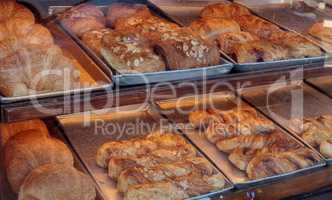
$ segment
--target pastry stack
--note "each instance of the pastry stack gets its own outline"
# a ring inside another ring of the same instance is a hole
[[[292,129],[306,142],[313,147],[319,150],[319,152],[327,158],[332,158],[332,116],[330,115],[323,115],[325,116],[321,116],[313,118],[309,118],[301,120],[300,119],[296,119],[292,121]]]
[[[123,194],[125,200],[143,200],[150,199],[173,200],[180,200],[218,190],[224,188],[225,184],[224,178],[213,167],[206,159],[198,156],[196,150],[181,136],[170,133],[154,133],[143,138],[120,141],[113,141],[106,143],[99,148],[96,159],[97,165],[108,170],[109,177],[113,180],[117,182],[118,191]]]
[[[40,200],[56,200],[60,199],[81,200],[94,200],[96,196],[94,185],[90,178],[86,175],[80,172],[73,167],[74,161],[72,154],[66,145],[59,140],[51,137],[45,124],[39,120],[30,120],[30,121],[5,124],[0,124],[2,139],[2,143],[4,147],[4,165],[7,178],[12,191],[18,194],[18,200],[29,200],[33,199]]]
[[[295,171],[315,165],[321,159],[314,153],[298,144],[293,138],[287,136],[276,128],[272,122],[262,117],[253,109],[249,107],[240,107],[233,110],[227,110],[225,111],[213,109],[208,109],[205,111],[197,111],[190,113],[189,120],[194,127],[203,131],[207,140],[223,153],[227,154],[230,162],[238,169],[246,173],[250,180],[255,180]]]
[[[273,61],[298,58],[316,57],[322,55],[321,49],[309,41],[294,33],[285,31],[281,29],[277,26],[263,19],[256,16],[243,6],[233,3],[219,3],[206,6],[201,12],[200,16],[201,18],[193,22],[190,26],[192,30],[199,33],[204,38],[212,40],[217,42],[221,51],[223,51],[239,63],[248,63]]]
[[[96,6],[85,4],[73,8],[62,17],[62,24],[74,34],[81,38],[84,43],[89,47],[98,55],[105,59],[113,68],[122,73],[143,73],[161,71],[193,68],[210,66],[219,64],[220,60],[217,45],[202,38],[188,28],[182,28],[177,25],[152,14],[148,8],[144,5],[138,4],[114,3],[109,6],[107,13],[105,14]]]
[[[8,97],[23,96],[42,93],[58,91],[75,88],[79,81],[79,76],[75,70],[74,61],[70,58],[64,55],[61,49],[54,43],[52,35],[46,27],[35,23],[34,15],[28,9],[12,0],[5,0],[0,2],[0,90],[1,94]]]

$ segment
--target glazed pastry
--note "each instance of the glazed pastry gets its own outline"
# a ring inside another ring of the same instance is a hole
[[[16,193],[18,192],[24,180],[29,174],[33,170],[38,167],[47,164],[62,164],[73,165],[73,157],[70,151],[65,144],[60,141],[56,139],[50,138],[41,132],[34,130],[29,130],[31,131],[22,132],[11,138],[7,143],[5,147],[4,161],[7,178],[13,191]]]
[[[18,200],[29,200],[33,199],[38,200],[60,200],[58,199],[67,200],[96,200],[96,193],[95,189],[94,184],[90,178],[86,175],[80,172],[70,165],[48,164],[49,165],[44,165],[33,170],[30,174],[25,180],[20,190]]]
[[[233,18],[237,16],[247,15],[250,14],[250,11],[246,8],[245,7],[238,4],[232,3],[217,3],[219,4],[214,4],[207,6],[201,11],[200,16],[204,18],[206,17],[221,18]]]
[[[318,22],[320,23],[315,23],[308,31],[308,33],[324,42],[325,42],[332,45],[332,27],[323,22]]]
[[[149,42],[144,38],[133,31],[126,32],[116,32],[107,34],[103,37],[102,41],[102,45],[101,54],[110,65],[122,73],[143,73],[161,71],[165,71],[165,65],[163,61],[160,56],[156,55],[151,47]]]
[[[217,39],[219,46],[220,49],[227,54],[232,55],[234,52],[234,47],[242,44],[259,40],[259,38],[247,32],[241,32],[230,32],[219,35],[219,36]]]
[[[330,138],[329,140],[323,141],[320,145],[320,149],[319,149],[323,156],[328,157],[326,158],[331,158],[332,156],[332,141]]]
[[[112,32],[112,30],[107,28],[103,29],[89,31],[87,32],[82,35],[82,40],[87,46],[88,47],[92,50],[99,56],[101,56],[102,40],[105,35]]]
[[[224,187],[225,183],[225,179],[221,175],[217,174],[212,176],[205,176],[203,177],[194,175],[190,176],[181,177],[169,182],[161,182],[139,185],[131,187],[125,195],[124,200],[144,200],[148,199],[171,200],[179,200],[186,199],[193,196],[198,196],[198,195],[217,190]]]
[[[155,50],[165,59],[167,68],[173,70],[186,69],[218,65],[220,62],[220,56],[216,44],[204,40],[187,29],[180,29],[176,31],[163,33],[161,36],[161,41],[155,45]]]
[[[86,32],[93,30],[96,30],[105,28],[105,26],[106,20],[103,12],[97,7],[93,5],[87,4],[81,4],[78,6],[74,7],[63,15],[62,17],[61,15],[61,20],[62,24],[66,27],[66,29],[70,30],[75,34],[80,37]]]
[[[196,32],[204,39],[210,39],[214,40],[215,39],[220,35],[224,34],[225,33],[235,32],[239,32],[241,31],[240,27],[235,21],[230,19],[214,18],[201,18],[199,19],[194,21],[190,26],[190,28],[194,31],[192,32]]]
[[[136,185],[145,184],[153,182],[158,182],[179,177],[188,176],[193,173],[199,176],[211,176],[214,172],[213,168],[205,159],[201,158],[193,158],[195,159],[190,159],[173,163],[165,164],[161,164],[149,167],[143,166],[145,167],[137,167],[131,168],[126,170],[121,173],[118,179],[118,185],[117,187],[119,191],[124,193],[128,191],[129,188]]]
[[[271,39],[272,36],[276,34],[282,33],[285,31],[283,31],[277,26],[263,19],[253,15],[241,15],[243,16],[236,17],[236,21],[240,26],[242,30],[250,33],[259,37],[263,39]]]
[[[54,44],[53,37],[49,30],[45,27],[39,24],[35,24],[31,26],[24,35],[17,35],[19,41],[23,43],[23,45],[36,45],[48,47],[53,45]]]
[[[234,59],[239,63],[247,63],[264,62],[282,60],[284,60],[288,58],[288,52],[287,48],[283,47],[283,46],[266,41],[252,41],[254,42],[249,42],[234,46]]]
[[[322,52],[320,48],[321,47],[319,47],[308,40],[294,33],[286,32],[284,34],[280,34],[274,38],[273,37],[273,42],[284,46],[288,49],[289,53],[289,58],[298,58],[317,57],[322,55]]]
[[[128,18],[132,16],[139,16],[143,18],[147,18],[152,16],[152,15],[147,6],[142,4],[138,4],[118,3],[114,3],[109,6],[106,19],[107,21],[107,25],[110,27],[115,28],[116,21],[120,19],[121,18],[123,19]]]
[[[128,169],[136,167],[140,168],[141,167],[146,167],[146,168],[162,164],[167,164],[177,162],[180,160],[184,160],[196,157],[196,152],[192,147],[190,149],[188,145],[184,146],[182,145],[175,148],[162,149],[158,149],[149,153],[148,155],[144,155],[140,157],[112,157],[108,164],[108,172],[110,177],[115,180],[119,177],[121,172]]]

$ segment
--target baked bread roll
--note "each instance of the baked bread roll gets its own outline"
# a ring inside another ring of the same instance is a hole
[[[330,43],[328,44],[332,45],[332,27],[328,25],[323,22],[318,22],[320,23],[315,23],[308,31],[308,33],[314,37],[315,37],[323,41],[323,42]]]
[[[25,178],[29,175],[31,171],[40,166],[47,164],[62,164],[73,165],[73,157],[70,151],[65,144],[58,140],[47,137],[44,133],[34,130],[29,130],[31,131],[22,132],[11,138],[7,143],[5,147],[4,155],[5,161],[5,168],[8,181],[13,191],[17,193]]]
[[[217,3],[219,4],[214,4],[207,6],[201,11],[200,16],[204,18],[206,17],[221,18],[233,18],[237,16],[247,15],[250,14],[250,11],[246,8],[245,7],[238,4],[232,3]]]
[[[190,27],[193,31],[194,32],[198,33],[203,39],[210,39],[214,40],[215,39],[220,35],[226,33],[233,32],[237,32],[241,31],[240,27],[235,21],[230,19],[216,18],[201,18],[199,19],[194,21],[190,26]]]
[[[163,33],[161,36],[161,41],[156,44],[155,48],[156,52],[162,56],[166,62],[167,68],[171,70],[177,70],[194,68],[211,66],[220,64],[220,56],[216,44],[204,40],[187,29],[180,29],[176,31]]]
[[[33,170],[30,174],[25,180],[20,190],[18,200],[61,200],[95,200],[96,194],[94,184],[88,176],[80,172],[73,167],[69,165],[51,164],[47,164],[39,167]]]
[[[285,31],[282,30],[277,26],[265,20],[254,15],[245,15],[237,17],[236,16],[236,21],[240,26],[242,30],[250,33],[259,37],[263,39],[271,39],[273,35],[281,34]]]
[[[35,119],[31,120],[19,122],[9,123],[0,123],[1,142],[2,146],[4,146],[10,138],[21,132],[25,132],[29,130],[32,130],[37,131],[45,135],[46,136],[48,136],[48,130],[44,122],[38,119]]]
[[[69,11],[64,14],[61,19],[61,21],[65,27],[69,30],[70,30],[75,34],[80,37],[86,32],[93,30],[96,30],[105,28],[105,26],[106,20],[103,12],[97,7],[93,5],[87,4],[81,4],[78,6],[74,7]]]
[[[259,38],[247,32],[239,31],[241,32],[230,32],[219,35],[219,36],[217,39],[219,46],[220,49],[227,54],[231,55],[234,51],[234,46],[236,46],[245,43],[254,41],[259,40]]]
[[[53,37],[49,30],[47,28],[40,24],[35,24],[31,26],[30,26],[24,34],[25,35],[17,35],[19,41],[23,43],[23,45],[38,45],[47,47],[53,45],[54,43]]]
[[[103,37],[107,34],[112,32],[112,30],[107,28],[103,29],[101,29],[89,31],[83,34],[82,39],[83,42],[92,50],[99,56],[101,56],[102,40]]]
[[[257,41],[249,42],[234,46],[234,53],[233,55],[235,60],[239,63],[245,63],[264,62],[282,60],[286,59],[289,57],[287,48],[284,47],[280,45],[271,43],[272,42],[265,41],[261,40],[263,41]]]
[[[143,73],[161,71],[165,71],[165,65],[161,57],[155,54],[148,41],[134,31],[130,31],[126,32],[118,32],[110,33],[104,36],[102,40],[102,45],[101,54],[109,64],[121,73]]]
[[[128,18],[122,18],[116,21],[115,28],[118,31],[126,31],[129,29],[134,32],[138,33],[151,42],[152,44],[153,45],[157,43],[161,40],[161,35],[168,32],[175,31],[180,28],[177,24],[172,23],[159,17],[153,16],[147,18],[138,15],[134,15]]]
[[[274,38],[273,37],[273,42],[285,46],[288,50],[289,54],[289,58],[300,58],[317,57],[322,55],[322,51],[321,51],[320,47],[319,47],[308,40],[294,33],[286,32],[284,34],[280,34]]]
[[[142,18],[148,18],[152,16],[152,15],[147,6],[142,4],[138,4],[120,3],[114,3],[109,6],[106,19],[107,21],[107,25],[110,27],[115,28],[116,21],[121,18],[128,18],[135,15],[136,16],[138,16]]]
[[[12,55],[0,60],[0,90],[3,95],[8,96],[25,96],[25,95],[42,93],[56,91],[62,91],[66,89],[76,88],[80,80],[72,59],[64,56],[62,51],[58,46],[54,45],[47,47],[31,45],[24,45]]]

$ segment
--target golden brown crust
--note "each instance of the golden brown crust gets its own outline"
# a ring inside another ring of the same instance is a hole
[[[2,141],[1,142],[2,146],[4,146],[10,138],[21,132],[24,132],[30,130],[35,130],[40,132],[46,136],[48,136],[48,130],[44,122],[38,119],[33,119],[35,120],[21,121],[23,122],[5,123],[0,123],[0,129],[1,137]]]
[[[75,34],[80,37],[86,32],[93,30],[97,30],[100,29],[105,28],[105,17],[103,12],[97,7],[93,5],[87,4],[81,4],[81,5],[74,7],[69,11],[64,14],[61,21],[66,28],[70,30]]]
[[[247,15],[250,14],[250,11],[246,8],[245,7],[238,4],[232,3],[233,4],[227,3],[217,3],[219,4],[214,4],[207,6],[201,11],[200,16],[204,18],[206,17],[223,18],[233,18],[237,16]]]
[[[204,40],[187,29],[180,29],[176,31],[163,33],[161,36],[161,41],[155,46],[155,50],[163,57],[166,63],[167,68],[173,70],[189,69],[192,68],[205,67],[217,65],[220,63],[220,56],[216,44],[208,41]]]
[[[330,26],[329,26],[323,22],[319,22],[312,25],[312,26],[308,31],[308,33],[312,35],[312,36],[317,38],[321,40],[330,44],[332,44],[332,27]]]
[[[267,41],[261,40],[262,41],[257,41],[249,42],[237,45],[234,46],[234,53],[233,58],[239,63],[244,63],[265,62],[272,61],[283,60],[287,59],[289,57],[287,48],[281,45],[275,44]]]
[[[122,73],[141,73],[161,71],[165,71],[165,65],[161,57],[155,54],[148,41],[134,31],[121,31],[110,33],[105,35],[102,40],[102,45],[101,54],[107,61],[110,65]]]
[[[55,163],[73,165],[73,157],[70,151],[65,144],[58,140],[50,138],[46,136],[42,133],[38,131],[29,130],[31,131],[22,132],[11,138],[5,147],[5,166],[7,177],[13,191],[17,193],[21,185],[28,174],[34,169],[45,164],[57,164]]]
[[[283,33],[283,31],[277,26],[259,17],[252,15],[244,15],[235,18],[237,23],[239,23],[240,26],[242,30],[250,33],[259,37],[263,39],[271,39],[271,37],[275,34]]]
[[[147,18],[152,16],[152,15],[147,6],[142,4],[137,4],[119,3],[114,3],[110,5],[108,9],[107,16],[106,21],[107,19],[107,25],[110,27],[115,28],[116,21],[120,19],[121,18],[123,19],[128,18],[132,16],[138,16],[143,18]]]
[[[245,43],[259,40],[259,38],[247,32],[242,32],[242,31],[240,32],[233,32],[225,33],[219,36],[217,39],[219,46],[220,49],[227,54],[232,55],[234,52],[234,47],[241,44]]]
[[[82,39],[83,42],[98,55],[101,56],[102,40],[102,39],[104,36],[105,35],[112,32],[112,30],[107,28],[103,29],[101,29],[89,31],[83,34]]]
[[[47,28],[40,24],[35,24],[31,26],[24,35],[20,35],[17,37],[21,37],[21,42],[23,42],[23,44],[34,45],[47,46],[45,47],[50,46],[54,44],[53,36]]]
[[[86,175],[78,171],[73,167],[69,165],[51,164],[41,166],[33,170],[30,174],[25,180],[20,190],[18,199],[21,200],[32,200],[30,199],[47,200],[63,199],[70,200],[95,200],[96,196],[96,193],[94,185],[91,179]]]
[[[190,26],[190,27],[193,31],[197,33],[204,39],[216,39],[219,35],[230,32],[237,32],[241,31],[240,27],[235,21],[230,19],[214,18],[201,18],[199,19],[194,21]]]

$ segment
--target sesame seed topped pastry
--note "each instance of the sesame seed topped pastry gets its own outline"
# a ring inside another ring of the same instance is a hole
[[[165,65],[161,57],[154,53],[154,52],[150,45],[149,41],[133,31],[126,32],[115,32],[106,34],[103,38],[102,43],[102,47],[101,52],[102,56],[106,59],[109,64],[120,72],[125,73],[141,73],[161,71],[165,71]]]
[[[101,56],[102,40],[104,36],[105,35],[112,32],[112,29],[104,28],[102,29],[101,29],[89,31],[83,34],[82,39],[83,42],[98,55]]]

